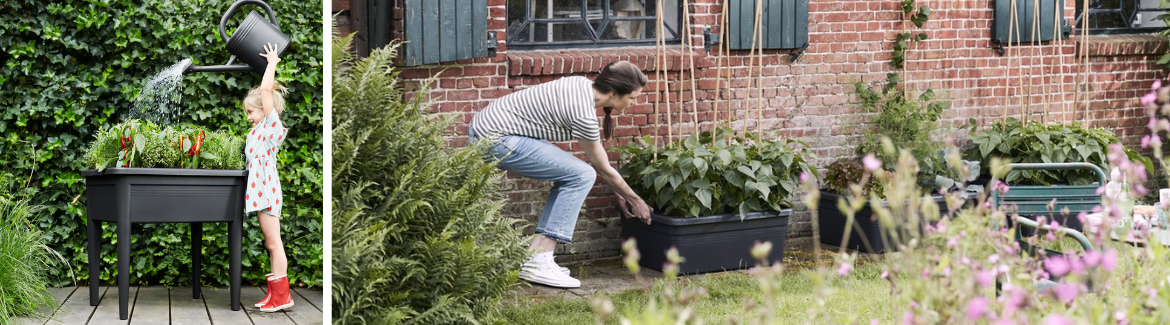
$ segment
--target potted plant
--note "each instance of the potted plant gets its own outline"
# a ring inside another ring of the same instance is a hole
[[[865,134],[865,141],[856,150],[856,157],[840,159],[828,166],[818,205],[819,236],[822,243],[868,252],[886,252],[888,242],[882,238],[882,230],[869,206],[873,204],[886,206],[890,203],[882,200],[869,200],[857,204],[863,208],[853,211],[854,217],[851,227],[847,214],[851,211],[842,211],[840,201],[848,203],[855,198],[850,197],[850,184],[862,182],[859,196],[884,198],[884,186],[874,177],[863,179],[866,171],[862,161],[864,157],[877,165],[876,169],[895,170],[899,152],[903,150],[910,153],[917,164],[915,174],[920,192],[932,194],[931,198],[939,207],[939,216],[947,215],[950,211],[938,191],[950,192],[964,190],[965,198],[974,198],[974,193],[966,193],[961,183],[975,179],[973,175],[959,175],[949,164],[942,146],[932,140],[931,135],[936,130],[938,121],[946,107],[943,103],[934,100],[935,94],[930,88],[917,97],[907,97],[906,92],[898,86],[898,74],[891,74],[880,91],[871,90],[861,83],[854,84],[864,110],[878,112],[873,121],[876,126]],[[970,168],[978,169],[978,162],[962,161]],[[850,227],[849,237],[845,239],[846,229]]]
[[[93,168],[79,173],[85,178],[91,303],[96,306],[101,258],[101,222],[117,223],[119,307],[120,319],[126,319],[130,260],[131,225],[138,223],[191,223],[192,290],[194,299],[201,297],[200,282],[202,222],[229,222],[228,248],[229,252],[230,292],[233,310],[238,310],[241,266],[242,220],[244,208],[244,193],[247,171],[243,170],[243,138],[191,126],[169,126],[163,129],[151,122],[131,119],[98,133],[85,155],[87,164]]]
[[[170,126],[162,128],[150,121],[131,119],[98,132],[85,155],[86,163],[94,168],[81,171],[87,185],[87,214],[90,219],[115,222],[120,211],[115,202],[130,201],[130,214],[169,216],[191,214],[179,208],[189,207],[197,213],[212,213],[221,214],[225,211],[237,211],[231,206],[243,196],[243,184],[245,179],[242,138],[193,126]],[[118,184],[129,185],[130,191],[117,191]],[[242,214],[242,206],[238,211]]]
[[[964,154],[972,159],[1005,158],[1011,163],[1042,163],[1049,164],[1072,163],[1089,163],[1108,173],[1109,167],[1107,152],[1109,145],[1121,142],[1110,130],[1102,128],[1088,128],[1076,122],[1069,124],[1040,123],[1036,121],[1022,122],[1014,118],[1009,118],[986,127],[971,136],[971,142]],[[1053,220],[1067,227],[1079,230],[1083,229],[1081,221],[1076,216],[1082,212],[1089,211],[1101,203],[1101,196],[1097,191],[1103,177],[1091,168],[1069,169],[1012,170],[1003,179],[1012,189],[1002,197],[1003,203],[1015,206],[1019,213],[1031,218],[1037,215],[1051,215]],[[1153,173],[1152,161],[1135,150],[1124,148],[1129,161],[1140,162],[1148,172]],[[1048,201],[1058,200],[1050,212],[1047,207]],[[990,171],[986,167],[982,172],[983,178],[989,178]]]
[[[744,137],[736,136],[730,128],[720,127],[713,131],[690,136],[668,144],[663,149],[649,144],[649,138],[618,148],[624,162],[620,171],[634,190],[656,209],[649,226],[633,218],[623,218],[622,239],[634,238],[643,257],[639,264],[661,271],[668,248],[675,247],[685,259],[680,265],[680,272],[687,274],[744,268],[755,264],[749,251],[756,242],[771,242],[775,247],[767,258],[769,262],[781,262],[789,218],[792,213],[789,197],[798,188],[800,174],[815,175],[806,161],[812,154],[803,143],[795,140],[777,140],[762,138],[750,133]]]

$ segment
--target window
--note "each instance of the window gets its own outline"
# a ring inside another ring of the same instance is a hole
[[[507,7],[507,42],[509,49],[534,49],[588,47],[615,45],[654,44],[657,38],[656,29],[657,0],[509,0]],[[677,44],[680,38],[681,14],[682,9],[679,0],[662,0],[664,32],[667,42]]]
[[[1168,12],[1168,8],[1161,8],[1160,4],[1161,0],[1076,0],[1077,16],[1075,27],[1079,28],[1083,25],[1084,12],[1084,1],[1089,1],[1088,18],[1089,34],[1113,34],[1157,32],[1167,27],[1166,22],[1155,18]]]

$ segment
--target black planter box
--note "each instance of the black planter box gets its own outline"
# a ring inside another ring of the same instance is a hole
[[[757,264],[750,251],[756,242],[772,242],[772,250],[767,258],[770,264],[781,262],[785,246],[789,217],[793,214],[793,209],[784,209],[779,214],[767,212],[755,212],[747,214],[741,221],[740,214],[730,214],[685,218],[652,215],[652,221],[649,226],[634,218],[623,218],[622,239],[635,238],[641,257],[639,265],[651,269],[661,271],[666,260],[665,252],[675,246],[679,253],[685,260],[680,266],[680,274],[691,274],[747,268]]]
[[[131,256],[131,225],[141,223],[191,223],[192,299],[201,299],[200,278],[203,222],[225,222],[229,224],[228,248],[229,252],[229,274],[231,305],[232,310],[239,310],[241,265],[242,225],[244,212],[244,195],[247,171],[240,170],[173,169],[168,168],[109,168],[102,171],[85,170],[80,173],[86,180],[87,227],[90,281],[90,304],[95,307],[99,302],[98,278],[101,267],[101,222],[116,223],[119,308],[120,320],[128,319],[128,290]]]
[[[874,219],[872,208],[868,202],[855,216],[853,227],[848,243],[847,248],[869,253],[883,253],[888,250],[883,241],[880,227],[878,221]],[[820,241],[825,244],[837,246],[843,246],[841,242],[847,222],[847,218],[838,208],[838,199],[840,195],[821,191],[818,207],[818,222]],[[933,195],[933,199],[939,206],[940,216],[950,212],[943,196]],[[965,192],[964,196],[967,205],[972,204],[979,193]]]

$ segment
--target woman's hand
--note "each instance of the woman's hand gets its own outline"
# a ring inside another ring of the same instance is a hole
[[[275,65],[282,60],[278,57],[278,47],[272,43],[268,43],[264,47],[265,53],[261,53],[260,56],[265,57],[268,61],[269,65]]]
[[[629,217],[635,217],[648,225],[652,222],[650,216],[652,210],[642,199],[638,198],[629,203],[620,193],[617,197],[623,212]]]

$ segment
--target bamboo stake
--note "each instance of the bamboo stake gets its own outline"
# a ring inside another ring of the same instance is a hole
[[[665,53],[665,40],[663,37],[662,42],[664,48],[660,67],[664,68],[663,77],[663,93],[665,97],[665,105],[667,112],[667,122],[668,136],[666,142],[669,145],[673,140],[673,125],[671,108],[669,95],[670,93],[668,79],[669,77],[667,72],[665,72],[665,68],[667,59]],[[662,10],[661,1],[657,1],[657,11],[661,16]],[[659,26],[660,34],[665,31],[663,25],[661,22]]]
[[[713,134],[720,124],[719,114],[718,113],[722,97],[720,93],[722,89],[719,73],[722,71],[723,65],[724,48],[725,42],[720,40],[717,50],[715,79],[716,83],[714,91],[715,103],[713,107],[712,106],[714,124],[712,128]],[[728,0],[723,0],[720,19],[721,23],[720,35],[726,35],[727,31],[727,12]]]
[[[1029,73],[1038,65],[1035,62],[1036,56],[1038,27],[1039,25],[1039,0],[1033,0],[1033,17],[1031,29],[1031,37],[1029,51]],[[1025,116],[1026,120],[1032,120],[1032,98],[1033,78],[1030,73],[1027,77],[1027,85],[1024,92],[1026,101],[1025,112]]]
[[[1010,51],[1015,47],[1012,44],[1012,38],[1016,30],[1017,18],[1016,11],[1017,5],[1016,0],[1012,0],[1010,4],[1011,9],[1009,12],[1009,26],[1007,46],[1008,57],[1006,61],[1005,80],[1010,80],[1007,76],[1010,72],[1012,67],[1011,62],[1012,55]],[[1005,91],[1006,102],[1002,106],[1001,123],[1006,123],[1008,116],[1008,106],[1010,105],[1012,96]],[[1005,85],[1007,89],[1011,89],[1010,85]]]
[[[734,122],[734,118],[732,108],[731,77],[731,60],[729,44],[724,43],[730,41],[729,27],[729,20],[728,16],[729,12],[728,5],[728,0],[724,0],[724,13],[722,29],[723,29],[723,37],[725,41],[720,42],[724,52],[727,57],[726,64],[728,65],[724,68],[725,80],[724,85],[726,89],[724,93],[727,98],[727,111],[728,127],[731,128]],[[726,139],[727,144],[731,145],[731,139],[730,137]]]
[[[1087,38],[1088,24],[1089,1],[1084,1],[1082,23],[1082,37],[1081,44],[1083,60],[1082,68],[1080,72],[1083,76],[1083,83],[1086,87],[1080,92],[1083,93],[1085,115],[1083,120],[1086,128],[1090,127],[1091,121],[1089,107],[1090,107],[1088,86],[1089,72],[1084,70],[1090,69],[1088,51],[1089,39]]]
[[[1053,34],[1053,39],[1056,44],[1056,55],[1059,59],[1058,74],[1058,80],[1055,82],[1058,84],[1059,90],[1054,100],[1060,105],[1060,121],[1064,121],[1066,119],[1065,112],[1065,90],[1063,82],[1064,72],[1063,41],[1060,37],[1059,25],[1061,21],[1060,19],[1055,19],[1055,17],[1062,17],[1061,13],[1064,9],[1054,5]]]
[[[654,107],[654,132],[652,136],[652,140],[654,148],[653,161],[657,163],[659,145],[658,140],[661,135],[660,129],[661,123],[659,108],[663,94],[661,85],[663,82],[663,67],[660,60],[663,56],[664,49],[663,20],[661,11],[656,11],[656,22],[655,29],[656,39],[655,48],[656,52],[655,63],[655,71],[656,93]],[[657,6],[660,10],[661,5]]]
[[[1023,77],[1023,66],[1022,49],[1016,48],[1018,85],[1016,86],[1015,97],[1018,97],[1022,91],[1024,82]],[[1019,13],[1014,8],[1018,8],[1016,0],[1013,0],[1013,8],[1012,14],[1016,16],[1016,21],[1017,25],[1015,37],[1017,41],[1022,43],[1022,31],[1020,27]],[[1021,116],[1021,121],[1026,121],[1026,116]],[[1024,100],[1020,99],[1020,104],[1024,105]],[[1023,107],[1020,107],[1021,115],[1023,115]]]
[[[701,133],[700,124],[698,117],[697,83],[695,73],[696,69],[694,61],[694,48],[692,36],[692,28],[690,22],[689,0],[684,0],[684,17],[688,17],[685,21],[686,30],[687,52],[689,59],[691,79],[692,107],[692,117],[694,128],[694,133],[697,135]],[[680,80],[682,76],[680,72]]]
[[[685,63],[683,60],[686,52],[687,36],[688,38],[689,33],[686,29],[689,23],[689,18],[685,14],[686,9],[684,6],[684,13],[681,26],[679,31],[680,35],[679,58],[680,68],[678,74],[678,81],[680,82],[678,92],[679,115],[678,119],[680,123],[680,126],[685,125],[683,121],[685,115],[684,90],[683,84],[685,84],[684,75],[681,65]],[[681,128],[680,130],[680,138],[683,137]]]
[[[762,11],[762,0],[757,0],[755,19],[755,23],[753,43],[753,49],[758,43],[759,47],[757,54],[756,64],[758,65],[758,74],[756,86],[758,90],[757,103],[757,137],[762,139],[762,122],[763,98],[762,75],[763,65],[762,61],[763,57],[762,52],[763,52],[761,18]]]
[[[1039,41],[1040,33],[1040,11],[1039,0],[1033,0],[1033,12],[1032,45],[1030,61],[1032,64],[1029,70],[1032,71],[1038,66],[1041,70],[1040,75],[1042,81],[1045,74],[1043,71],[1044,62],[1043,44]],[[1027,97],[1029,100],[1029,114],[1034,116],[1032,105],[1033,98],[1032,93],[1036,87],[1033,75],[1029,74],[1028,81],[1028,88]],[[1039,106],[1043,104],[1043,99],[1035,105]],[[1041,115],[1041,122],[1044,122],[1042,113]],[[1039,64],[1036,63],[1037,57],[1040,61]],[[1040,54],[1036,55],[1037,50]]]
[[[910,77],[908,73],[908,62],[907,58],[909,51],[910,44],[912,43],[912,38],[906,38],[906,45],[902,52],[902,90],[904,98],[908,98],[908,91],[907,89],[910,82]],[[902,34],[907,35],[911,35],[908,33],[907,18],[908,13],[903,12],[901,16],[902,30]]]

